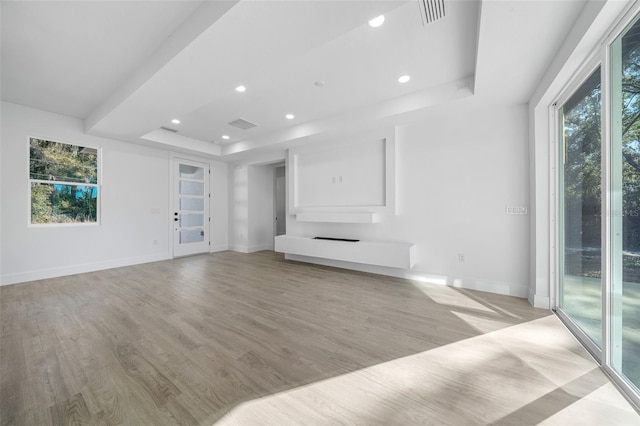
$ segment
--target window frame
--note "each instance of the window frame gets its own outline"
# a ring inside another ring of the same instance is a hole
[[[32,134],[26,137],[26,149],[27,189],[26,193],[27,213],[27,227],[32,228],[72,227],[92,227],[101,225],[101,204],[102,182],[102,147],[88,144],[79,144],[56,138],[36,136]],[[96,150],[96,183],[86,183],[42,180],[38,179],[32,179],[30,175],[31,158],[30,149],[32,139],[46,140],[46,141],[79,147],[91,148]],[[32,203],[31,199],[32,183],[56,184],[67,185],[88,186],[97,188],[96,201],[96,221],[92,222],[52,223],[32,223]]]

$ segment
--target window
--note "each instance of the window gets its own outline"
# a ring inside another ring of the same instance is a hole
[[[98,149],[30,137],[30,156],[29,171],[31,200],[30,205],[31,224],[65,224],[98,223],[99,176],[98,165]]]

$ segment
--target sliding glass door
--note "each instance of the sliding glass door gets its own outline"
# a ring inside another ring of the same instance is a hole
[[[602,364],[604,369],[631,399],[640,405],[640,4],[634,7],[636,15],[626,27],[621,23],[614,35],[601,46],[600,65],[594,64],[577,84],[572,85],[560,99],[555,108],[558,119],[558,226],[557,231],[558,253],[558,281],[556,311],[560,317]]]
[[[610,366],[637,391],[640,387],[640,21],[636,18],[610,46],[611,80],[611,175],[610,180],[611,202],[611,231],[610,235],[611,259],[610,312]]]
[[[602,255],[601,232],[602,226],[601,175],[601,74],[599,66],[573,93],[558,110],[560,141],[560,200],[559,204],[560,240],[559,309],[574,326],[578,327],[597,348],[601,348],[602,332]]]

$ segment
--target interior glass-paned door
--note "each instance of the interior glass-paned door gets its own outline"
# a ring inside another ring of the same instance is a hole
[[[559,233],[560,252],[559,265],[559,304],[560,312],[565,315],[600,349],[602,342],[602,250],[601,238],[602,226],[601,213],[602,209],[601,192],[601,94],[600,67],[598,67],[558,110],[560,135],[560,180],[559,191],[560,196]]]
[[[174,160],[174,215],[173,219],[174,237],[174,256],[181,256],[205,252],[209,251],[209,217],[208,212],[209,202],[209,173],[207,164],[179,159]]]

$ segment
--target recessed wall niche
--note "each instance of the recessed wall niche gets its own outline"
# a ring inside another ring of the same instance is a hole
[[[329,145],[294,148],[290,150],[288,155],[289,173],[290,214],[318,211],[368,211],[381,213],[394,206],[394,185],[395,141],[393,137],[372,137],[351,142],[335,143]]]

